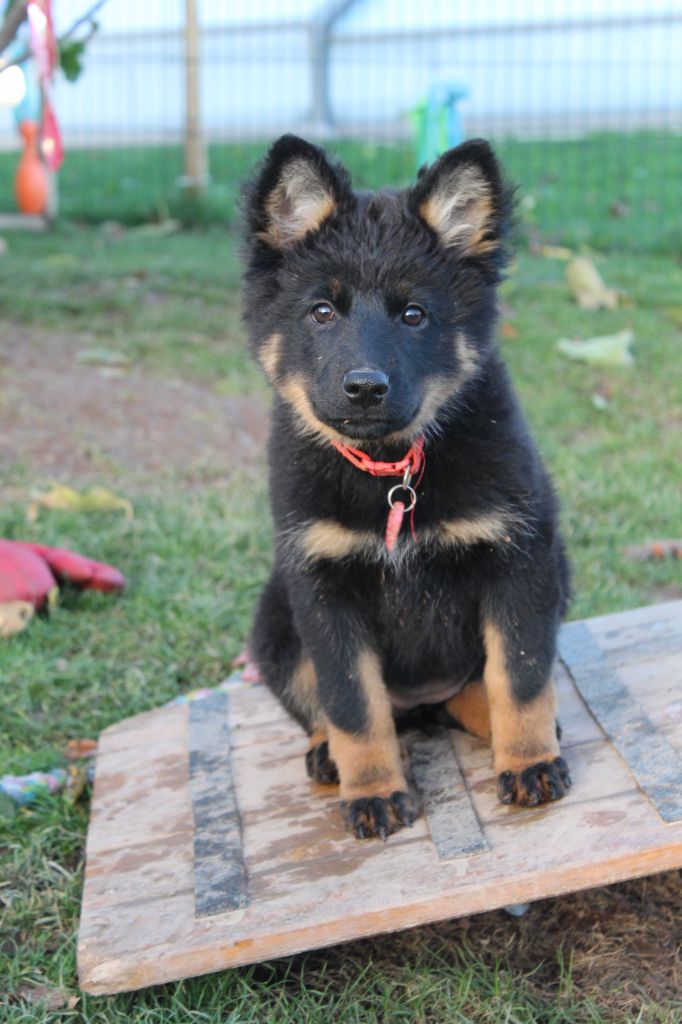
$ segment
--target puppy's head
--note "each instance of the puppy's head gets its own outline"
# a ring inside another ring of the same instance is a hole
[[[440,421],[454,413],[462,393],[479,372],[489,350],[495,311],[495,287],[506,256],[502,245],[511,203],[494,155],[485,141],[472,141],[447,152],[431,167],[422,171],[414,188],[400,192],[354,193],[346,170],[330,162],[320,149],[295,136],[284,136],[273,145],[247,195],[245,316],[256,356],[273,386],[295,412],[299,425],[319,438],[358,441],[411,439],[437,429]]]

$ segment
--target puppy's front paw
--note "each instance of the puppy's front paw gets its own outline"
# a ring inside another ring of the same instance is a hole
[[[418,815],[418,809],[409,793],[402,791],[396,791],[388,797],[365,797],[347,801],[341,801],[340,806],[345,823],[356,838],[364,839],[376,836],[385,841],[389,835],[397,831],[404,826],[411,826]]]
[[[571,786],[571,780],[568,766],[561,756],[550,762],[540,762],[529,767],[518,773],[507,771],[500,774],[497,780],[497,792],[499,800],[505,804],[516,804],[520,806],[533,806],[557,800],[564,796]]]
[[[338,784],[339,780],[338,770],[336,764],[330,757],[328,740],[310,747],[306,754],[306,767],[309,777],[317,782],[328,785]]]

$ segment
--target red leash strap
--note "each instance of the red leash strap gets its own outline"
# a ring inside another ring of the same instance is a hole
[[[387,476],[402,476],[402,482],[389,489],[387,498],[389,507],[385,536],[387,551],[392,551],[398,539],[405,513],[410,512],[410,528],[412,537],[416,542],[416,534],[414,524],[414,512],[417,500],[416,488],[421,481],[425,467],[424,438],[418,438],[402,459],[394,462],[373,461],[365,452],[336,441],[331,442],[339,453],[356,467],[376,477]],[[403,492],[408,498],[409,503],[393,498],[397,492]],[[412,487],[412,480],[416,475],[417,479]]]

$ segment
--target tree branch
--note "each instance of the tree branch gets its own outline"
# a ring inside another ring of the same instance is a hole
[[[107,0],[98,0],[82,15],[77,18],[66,31],[57,38],[58,46],[72,37],[77,30],[84,24],[89,24],[89,31],[83,40],[86,44],[96,31],[96,25],[94,21],[95,14],[103,7]],[[28,48],[13,59],[2,64],[3,69],[15,64],[20,64],[30,57],[32,51]],[[28,0],[16,0],[10,12],[10,16],[16,7],[23,7],[23,15],[15,27],[13,38],[26,14]],[[10,20],[8,16],[4,25],[0,26],[0,40],[6,24]],[[0,54],[3,48],[0,41]],[[4,45],[9,45],[10,39]]]
[[[72,24],[59,38],[59,42],[70,38],[82,24],[88,23],[92,23],[95,15],[105,4],[107,0],[97,0],[85,13],[75,20]]]
[[[27,14],[27,4],[28,0],[15,0],[4,20],[0,25],[0,55],[7,48],[14,39],[20,26],[26,18]]]

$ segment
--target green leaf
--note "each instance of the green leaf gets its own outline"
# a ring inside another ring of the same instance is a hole
[[[83,62],[82,60],[85,49],[85,43],[78,40],[64,40],[59,45],[59,60],[61,68],[68,81],[72,82],[77,80],[83,69]]]

